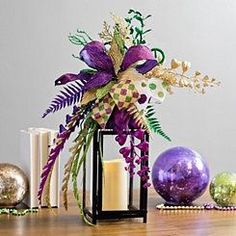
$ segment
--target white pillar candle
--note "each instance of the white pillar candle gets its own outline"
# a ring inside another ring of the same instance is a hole
[[[102,210],[127,210],[128,204],[128,186],[127,173],[125,169],[124,170],[125,164],[124,160],[120,159],[115,159],[108,161],[104,161],[103,170],[103,187]]]

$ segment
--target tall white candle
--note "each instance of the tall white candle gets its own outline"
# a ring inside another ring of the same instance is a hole
[[[102,209],[105,210],[127,210],[128,204],[128,186],[127,173],[124,168],[125,167],[125,163],[123,159],[116,159],[108,161],[104,161],[103,172],[103,194]]]

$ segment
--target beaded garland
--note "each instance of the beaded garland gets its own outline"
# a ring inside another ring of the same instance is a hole
[[[236,206],[231,206],[225,207],[219,206],[211,203],[207,203],[201,206],[174,206],[162,204],[157,205],[156,208],[159,210],[214,210],[229,211],[236,210]]]
[[[30,213],[37,213],[38,211],[38,209],[18,209],[20,210],[13,208],[1,208],[0,211],[0,215],[4,214],[18,216],[23,216]]]

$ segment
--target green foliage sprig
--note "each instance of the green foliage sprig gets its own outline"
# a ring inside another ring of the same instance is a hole
[[[163,63],[165,59],[165,53],[163,52],[164,51],[158,48],[152,48],[151,50],[154,54],[155,58],[157,58],[159,63],[162,64],[163,64]]]
[[[147,124],[150,130],[166,139],[166,140],[171,141],[170,137],[162,130],[160,123],[156,117],[153,115],[155,115],[155,111],[153,106],[152,105],[148,105],[147,107],[145,116],[147,121]]]
[[[77,29],[77,32],[74,34],[69,34],[68,38],[70,42],[76,45],[81,46],[85,46],[88,42],[93,40],[85,31]]]
[[[94,225],[89,222],[89,221],[84,214],[83,209],[83,205],[80,194],[78,186],[78,176],[81,168],[83,164],[86,160],[88,151],[94,134],[98,127],[97,128],[97,123],[89,116],[84,123],[84,129],[82,129],[81,134],[76,138],[81,138],[82,135],[82,140],[81,144],[78,148],[74,159],[72,165],[71,173],[72,179],[73,191],[76,202],[80,210],[80,212],[81,216],[85,223],[89,225]]]
[[[131,34],[133,38],[133,42],[135,45],[140,44],[145,44],[146,42],[144,38],[144,37],[147,33],[151,31],[151,29],[145,29],[145,22],[149,17],[150,19],[151,15],[148,15],[144,17],[139,11],[136,11],[132,9],[130,9],[128,13],[129,16],[126,18],[125,19],[128,24],[129,24],[130,30],[130,34]]]

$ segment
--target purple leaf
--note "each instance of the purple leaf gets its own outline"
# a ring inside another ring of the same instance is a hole
[[[118,134],[115,138],[115,140],[120,144],[118,145],[122,145],[120,146],[124,145],[125,141],[126,143],[127,135],[125,134]]]
[[[139,129],[135,131],[134,130],[133,134],[137,139],[142,140],[143,140],[145,132],[141,129]]]
[[[98,70],[99,71],[105,71],[110,73],[114,75],[114,69],[111,57],[107,55],[105,45],[98,41],[93,41],[85,45],[85,47],[81,50],[80,55],[81,60],[82,60],[90,67]]]
[[[155,60],[153,54],[149,48],[143,45],[137,45],[129,48],[124,57],[121,67],[121,71],[125,71],[128,68],[133,64],[139,61],[146,60]]]
[[[148,161],[149,157],[148,155],[144,155],[142,158],[142,161]]]
[[[94,88],[99,87],[108,83],[108,82],[112,80],[113,75],[105,72],[97,72],[85,85],[84,90],[86,91]]]
[[[75,82],[75,84],[64,87],[65,92],[62,89],[61,94],[57,95],[51,103],[49,107],[45,112],[42,117],[46,117],[48,114],[53,113],[67,106],[69,106],[77,102],[81,99],[84,89],[84,85],[81,84],[77,82]]]
[[[76,114],[79,109],[75,104],[73,107],[73,112],[72,113],[73,115]]]
[[[138,148],[143,152],[147,152],[149,147],[149,143],[146,141],[142,142],[141,142],[137,145],[135,146]]]
[[[65,144],[66,140],[68,140],[71,134],[75,129],[76,126],[79,125],[78,121],[82,121],[82,119],[84,119],[88,112],[92,110],[93,106],[91,104],[87,105],[83,111],[77,109],[77,112],[72,115],[74,116],[70,118],[78,122],[74,122],[72,126],[66,128],[62,125],[60,125],[60,132],[57,137],[58,142],[56,146],[55,147],[51,149],[48,160],[46,164],[43,169],[43,171],[41,175],[41,179],[38,193],[38,197],[39,203],[41,200],[42,194],[49,174],[52,169],[59,154],[63,149]]]
[[[129,113],[125,110],[119,110],[116,105],[113,110],[112,114],[109,119],[107,123],[106,128],[110,128],[114,130],[114,131],[118,133],[118,134],[123,132],[123,130],[127,130],[128,126],[128,123],[130,119]]]
[[[124,147],[119,150],[119,151],[123,156],[123,157],[127,158],[129,155],[131,151],[131,148],[129,147]]]
[[[66,131],[66,129],[61,123],[59,127],[59,132],[60,134]]]
[[[140,127],[135,120],[134,118],[133,120],[132,116],[129,120],[128,127],[131,129],[139,129]]]
[[[146,188],[150,187],[152,185],[148,182],[144,184],[143,187]]]
[[[57,79],[55,81],[55,86],[62,85],[64,85],[70,82],[77,80],[84,81],[88,81],[93,76],[94,72],[92,71],[84,70],[86,71],[81,70],[79,74],[68,73],[64,74]]]
[[[51,149],[48,160],[46,164],[43,169],[43,171],[41,175],[41,179],[39,188],[38,193],[38,198],[40,205],[41,203],[41,199],[43,191],[45,185],[50,172],[52,169],[59,154],[63,149],[66,141],[69,137],[72,131],[73,130],[66,130],[63,134],[63,135],[58,134],[58,139],[60,140],[59,144],[54,148]],[[66,131],[66,136],[65,134]]]
[[[147,60],[146,62],[140,65],[136,66],[136,69],[139,73],[144,74],[151,70],[157,65],[158,65],[158,64],[157,60]]]
[[[71,121],[72,115],[71,117],[68,113],[66,116],[66,124],[67,124]]]

